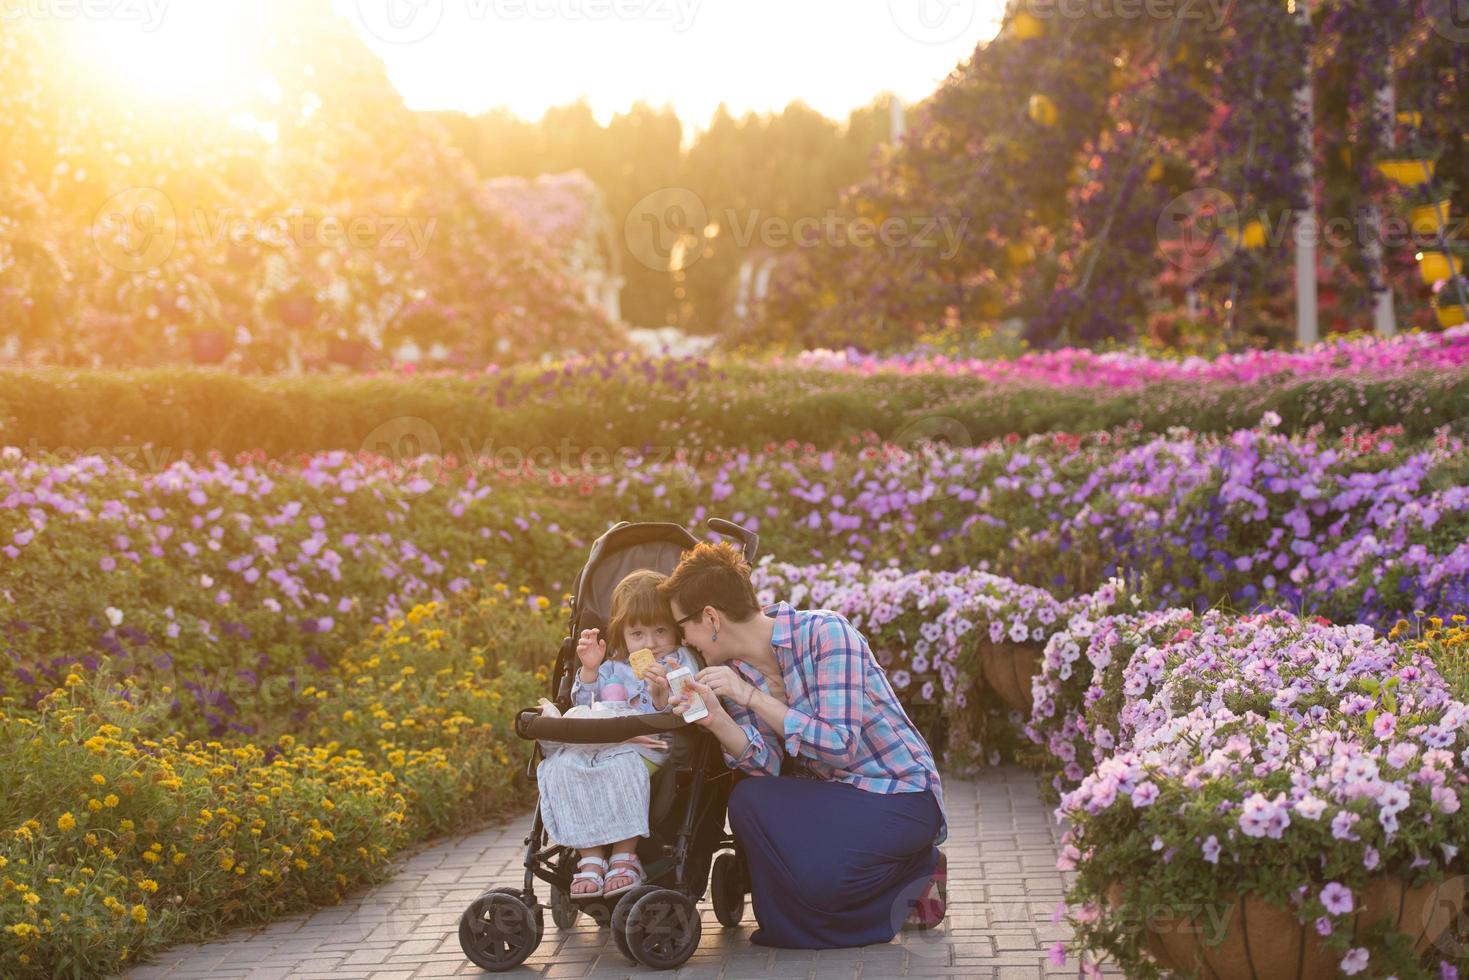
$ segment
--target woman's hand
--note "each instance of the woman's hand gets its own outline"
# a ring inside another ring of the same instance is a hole
[[[698,673],[697,679],[718,697],[727,698],[743,707],[748,708],[750,700],[756,689],[742,678],[733,668],[726,666],[714,666],[705,668]]]
[[[704,717],[690,723],[710,729],[718,723],[732,723],[719,698],[711,689],[694,678],[690,678],[685,684],[680,694],[674,698],[673,713],[681,717],[688,709],[692,695],[700,697],[708,710]]]
[[[576,652],[585,673],[596,673],[606,656],[606,642],[597,638],[600,630],[593,628],[583,630],[578,641]]]

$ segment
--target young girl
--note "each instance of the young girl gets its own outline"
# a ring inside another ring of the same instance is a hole
[[[610,746],[551,745],[537,771],[543,822],[552,840],[581,852],[577,871],[571,883],[571,893],[579,897],[619,894],[641,884],[645,877],[635,850],[639,838],[649,836],[650,775],[669,757],[665,741],[649,736]],[[612,656],[594,628],[582,631],[576,651],[581,665],[571,689],[574,704],[589,706],[595,701],[626,702],[629,709],[640,713],[668,710],[667,673],[681,664],[696,672],[700,666],[688,649],[679,645],[679,632],[667,602],[656,589],[666,577],[649,569],[628,574],[613,591],[610,630]],[[641,680],[627,661],[629,653],[650,648],[657,660]]]

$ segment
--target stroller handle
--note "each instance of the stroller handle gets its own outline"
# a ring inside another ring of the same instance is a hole
[[[572,718],[543,716],[539,707],[521,709],[515,717],[514,726],[517,736],[529,740],[546,740],[574,744],[618,743],[641,735],[655,735],[680,729],[689,725],[680,716],[661,712],[612,718]]]
[[[758,551],[759,535],[755,532],[722,518],[711,518],[706,521],[707,526],[712,530],[726,537],[735,538],[741,541],[745,560],[753,565]]]

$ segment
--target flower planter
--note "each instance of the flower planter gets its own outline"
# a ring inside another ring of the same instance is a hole
[[[1041,671],[1043,651],[1039,646],[1031,644],[1001,643],[982,642],[978,645],[977,650],[981,679],[993,691],[1007,708],[1028,717],[1032,709],[1031,679]]]
[[[274,304],[274,310],[277,316],[285,326],[296,329],[300,329],[310,326],[316,319],[318,304],[314,297],[307,295],[289,295],[276,298]]]
[[[1463,263],[1459,257],[1443,251],[1424,251],[1419,254],[1419,269],[1423,282],[1428,285],[1450,278],[1462,271]]]
[[[1013,18],[1010,25],[1011,30],[1016,38],[1022,40],[1032,40],[1044,36],[1046,32],[1046,25],[1042,20],[1028,13],[1022,11]]]
[[[1212,980],[1333,980],[1338,976],[1341,954],[1327,947],[1312,925],[1300,922],[1292,912],[1251,895],[1241,897],[1221,896],[1220,904],[1230,906],[1223,919],[1224,938],[1216,946],[1209,943],[1218,920],[1207,915],[1151,916],[1143,920],[1145,947],[1160,967],[1182,977],[1208,976]],[[1398,877],[1377,878],[1360,893],[1352,927],[1356,936],[1383,922],[1390,922],[1394,930],[1410,937],[1418,954],[1425,953],[1456,920],[1465,900],[1464,877],[1458,876],[1436,883],[1410,888]],[[1107,900],[1115,909],[1123,904],[1121,886],[1115,882],[1108,890]]]
[[[1377,165],[1380,172],[1389,180],[1402,186],[1413,187],[1428,183],[1435,174],[1436,160],[1426,159],[1388,159],[1378,161]]]
[[[1434,204],[1416,206],[1411,210],[1410,217],[1411,228],[1415,233],[1427,236],[1441,237],[1446,236],[1450,214],[1451,203],[1447,198]]]
[[[327,357],[330,362],[348,367],[355,370],[360,368],[371,353],[370,346],[359,340],[330,337],[327,343]]]
[[[1465,307],[1455,304],[1435,307],[1435,315],[1440,326],[1446,329],[1463,324],[1468,318]]]
[[[1029,99],[1027,109],[1027,114],[1032,121],[1043,127],[1049,128],[1054,126],[1058,119],[1058,111],[1052,100],[1044,94],[1032,94]]]
[[[1008,264],[1015,269],[1026,267],[1035,261],[1036,255],[1034,247],[1028,242],[1013,242],[1005,246],[1005,253]]]
[[[191,359],[196,365],[220,364],[229,353],[230,339],[227,333],[221,330],[205,330],[188,335]]]

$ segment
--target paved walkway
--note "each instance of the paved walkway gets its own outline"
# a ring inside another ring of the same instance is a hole
[[[949,914],[942,928],[929,933],[905,933],[888,945],[820,952],[764,949],[747,942],[755,923],[747,905],[745,924],[732,930],[720,927],[706,899],[700,951],[674,976],[678,980],[867,980],[903,977],[1026,978],[1076,975],[1076,967],[1050,967],[1046,950],[1068,930],[1050,920],[1065,883],[1054,867],[1057,830],[1038,794],[1035,775],[1010,767],[986,771],[979,779],[945,783],[951,837],[945,846],[949,862]],[[128,980],[269,980],[273,978],[395,980],[484,974],[464,958],[456,938],[459,914],[479,893],[495,885],[519,884],[528,816],[503,826],[438,843],[404,859],[394,880],[340,905],[199,945],[174,947],[156,962],[132,970]],[[558,931],[547,913],[545,939],[525,965],[503,976],[606,979],[657,976],[654,971],[631,966],[617,951],[607,930],[599,930],[585,915],[571,931]]]

